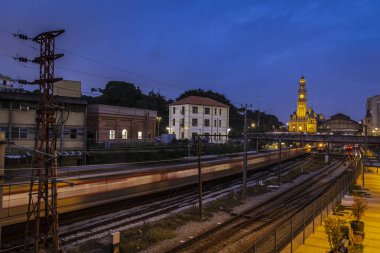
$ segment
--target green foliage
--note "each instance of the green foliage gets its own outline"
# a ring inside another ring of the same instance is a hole
[[[352,206],[352,216],[353,216],[355,221],[360,221],[362,217],[368,208],[368,203],[366,199],[365,199],[361,196],[357,194],[353,194],[353,198],[354,202]]]
[[[323,224],[324,224],[325,232],[327,235],[330,247],[332,250],[336,250],[339,244],[339,242],[342,236],[341,232],[340,227],[343,221],[332,216],[327,216],[329,217],[326,217]]]
[[[156,110],[161,118],[160,122],[160,132],[163,133],[168,125],[168,117],[169,113],[168,108],[169,104],[173,102],[172,100],[168,100],[159,93],[152,90],[146,95],[136,86],[134,84],[120,81],[109,81],[104,89],[90,89],[94,91],[102,93],[99,97],[83,96],[90,104],[104,104],[129,107],[133,107],[147,109]],[[223,94],[211,90],[196,89],[192,90],[189,90],[179,95],[178,100],[190,96],[196,96],[207,97],[220,102],[229,106],[229,110],[231,134],[233,136],[239,136],[242,134],[244,125],[244,117],[241,111]],[[276,116],[263,112],[248,110],[247,113],[247,119],[249,127],[253,123],[257,124],[259,117],[260,119],[260,125],[259,129],[250,129],[250,131],[259,132],[273,131],[279,128],[282,124]]]

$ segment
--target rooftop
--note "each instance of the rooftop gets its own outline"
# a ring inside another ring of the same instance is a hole
[[[186,104],[199,105],[209,106],[220,107],[224,107],[228,108],[229,106],[220,102],[214,100],[206,97],[193,96],[189,96],[170,104],[170,106],[177,105],[182,105]]]

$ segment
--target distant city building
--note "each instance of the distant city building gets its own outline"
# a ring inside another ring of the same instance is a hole
[[[0,91],[6,91],[13,90],[13,87],[14,83],[12,79],[10,77],[0,74]]]
[[[359,122],[353,120],[348,116],[341,113],[339,113],[330,117],[330,119],[323,121],[318,127],[318,131],[323,132],[338,134],[350,134],[355,135],[362,132],[362,125],[358,123]]]
[[[299,84],[298,94],[297,109],[294,113],[290,115],[289,128],[289,132],[301,132],[316,133],[317,129],[318,123],[323,120],[323,115],[315,113],[312,108],[307,108],[307,100],[306,81],[303,75],[300,79]]]
[[[380,135],[380,95],[378,95],[367,98],[366,109],[366,115],[364,119],[364,122],[367,126],[368,135]]]
[[[6,138],[15,144],[8,144],[6,150],[7,154],[32,152],[25,148],[34,149],[35,139],[37,135],[36,116],[36,112],[39,100],[39,93],[29,92],[22,89],[16,89],[11,86],[9,86],[10,82],[2,76],[0,80],[2,84],[0,91],[0,131],[6,132]],[[86,111],[87,101],[80,97],[81,83],[74,81],[65,81],[67,80],[56,83],[57,86],[66,85],[70,85],[71,89],[65,91],[63,96],[54,96],[54,102],[65,109],[61,112],[57,111],[57,119],[61,120],[58,128],[57,151],[62,151],[85,150],[86,136],[86,129],[85,125],[86,121]],[[73,93],[72,89],[76,90]]]
[[[229,106],[209,98],[196,96],[190,96],[179,100],[169,105],[169,125],[168,130],[170,134],[175,134],[177,139],[191,139],[193,136],[202,135],[211,136],[207,139],[211,142],[219,143],[226,142],[227,138],[223,136],[228,135],[229,123]]]
[[[98,104],[93,105],[88,105],[88,138],[91,143],[118,143],[145,142],[152,142],[155,140],[157,111],[142,109]]]

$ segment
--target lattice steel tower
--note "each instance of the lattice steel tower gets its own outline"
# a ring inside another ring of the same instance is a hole
[[[35,144],[35,150],[33,158],[33,166],[29,194],[29,202],[25,235],[25,247],[29,244],[30,240],[34,238],[34,251],[39,253],[41,248],[48,247],[48,243],[52,242],[53,246],[48,252],[59,252],[58,216],[57,207],[57,185],[56,144],[59,124],[56,114],[63,109],[53,103],[53,83],[63,79],[59,78],[54,78],[54,61],[64,55],[62,54],[55,54],[55,38],[63,33],[65,30],[60,30],[41,33],[32,40],[40,45],[40,56],[34,60],[40,65],[40,79],[36,81],[39,85],[40,95],[36,118],[37,126],[37,136]]]

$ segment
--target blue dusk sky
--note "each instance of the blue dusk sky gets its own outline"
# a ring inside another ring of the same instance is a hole
[[[313,1],[301,0],[232,1],[212,0],[186,1],[179,0],[167,1],[151,0],[122,1],[36,0],[32,1],[2,0],[0,4],[1,10],[0,37],[0,74],[31,80],[38,78],[38,65],[17,63],[10,56],[22,55],[32,58],[39,54],[34,42],[17,40],[10,33],[20,32],[33,37],[41,32],[58,29],[65,29],[65,33],[57,38],[56,51],[65,53],[65,57],[56,61],[56,76],[71,80],[80,80],[86,96],[92,87],[103,88],[109,80],[120,80],[134,83],[146,92],[153,89],[168,98],[175,99],[185,90],[201,88],[213,90],[225,94],[234,104],[249,103],[257,110],[259,96],[261,110],[277,115],[283,123],[288,121],[288,117],[296,108],[298,81],[303,74],[307,81],[308,103],[316,112],[330,116],[340,111],[358,121],[364,116],[366,98],[380,93],[380,0],[329,0]]]

